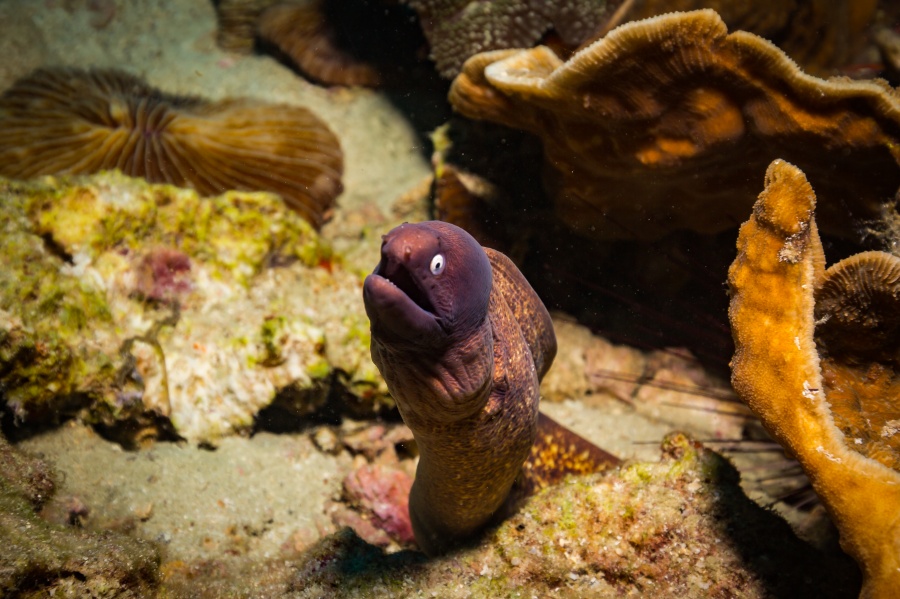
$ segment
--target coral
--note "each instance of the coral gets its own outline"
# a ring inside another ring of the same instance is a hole
[[[619,17],[621,22],[635,21],[671,12],[709,8],[715,10],[730,29],[747,31],[772,40],[807,71],[827,72],[828,68],[844,64],[858,49],[878,4],[876,0],[853,1],[847,0],[796,0],[789,2],[776,1],[748,3],[741,0],[644,0],[630,3]]]
[[[631,464],[602,475],[574,477],[533,497],[520,512],[496,528],[479,544],[424,563],[413,553],[384,554],[345,529],[321,541],[308,552],[297,568],[295,584],[298,597],[396,597],[435,596],[449,599],[516,596],[601,597],[625,596],[658,597],[851,597],[859,589],[853,564],[844,556],[823,555],[797,539],[785,522],[746,498],[738,484],[738,473],[725,459],[678,433],[664,439],[661,462]]]
[[[887,254],[867,253],[852,257],[825,270],[825,259],[814,216],[817,197],[800,169],[778,159],[766,171],[765,188],[738,237],[738,254],[728,273],[732,300],[729,312],[736,347],[732,363],[732,380],[735,390],[761,420],[771,435],[800,463],[837,526],[844,550],[858,561],[864,576],[862,598],[891,597],[900,585],[900,481],[896,436],[900,407],[898,403],[898,281],[900,266],[896,258]]]
[[[244,54],[252,53],[255,41],[259,16],[268,8],[279,3],[279,0],[220,0],[216,5],[216,11],[218,23],[217,36],[217,44],[223,49],[233,52]]]
[[[341,176],[344,161],[338,140],[324,123],[305,108],[240,99],[211,102],[199,98],[166,94],[121,70],[41,69],[18,81],[0,97],[0,175],[21,179],[50,174],[86,174],[113,169],[154,182],[167,183],[196,189],[202,195],[216,195],[229,190],[270,191],[281,195],[287,204],[317,226],[322,223],[342,189]]]
[[[448,78],[456,75],[466,59],[477,53],[503,48],[530,47],[553,27],[567,45],[574,47],[590,36],[606,15],[613,12],[619,1],[567,0],[553,3],[543,0],[504,0],[491,2],[480,0],[406,0],[418,13],[420,22],[431,47],[431,55],[440,73]]]
[[[872,218],[880,214],[883,198],[892,197],[900,183],[900,99],[886,83],[819,79],[805,74],[773,44],[741,30],[729,34],[722,20],[711,10],[666,15],[623,25],[564,62],[546,47],[485,53],[470,58],[453,84],[449,98],[456,109],[468,117],[488,120],[537,134],[543,140],[546,163],[545,182],[554,197],[556,211],[567,224],[580,233],[594,237],[655,239],[679,227],[702,232],[721,231],[741,221],[755,198],[754,178],[774,157],[785,157],[805,169],[820,193],[820,221],[824,229],[845,233],[848,220]],[[843,165],[838,171],[831,167],[836,159]]]
[[[331,84],[352,85],[375,87],[381,83],[381,76],[375,67],[352,55],[339,44],[324,12],[324,0],[314,0],[306,2],[282,2],[274,5],[261,13],[256,27],[259,36],[275,45],[295,62],[301,70],[316,80]]]
[[[48,473],[49,468],[39,460],[24,456],[11,447],[0,436],[0,595],[20,597],[60,596],[137,598],[151,596],[159,583],[159,554],[150,544],[112,533],[96,534],[77,529],[53,525],[38,517],[33,510],[48,498],[54,485]]]
[[[411,69],[418,59],[420,47],[424,42],[409,8],[395,2],[344,2],[340,0],[223,0],[216,5],[219,21],[218,41],[220,48],[248,55],[255,49],[269,54],[295,67],[311,80],[330,85],[377,87],[401,81],[408,83]]]
[[[88,421],[110,425],[151,413],[169,418],[178,434],[193,442],[214,443],[223,436],[248,430],[258,412],[278,397],[291,400],[295,413],[306,414],[323,403],[333,383],[371,409],[388,401],[386,390],[368,358],[368,338],[357,334],[367,323],[358,299],[360,276],[347,270],[311,226],[272,195],[233,192],[217,198],[201,198],[194,192],[108,173],[87,178],[0,186],[0,252],[7,267],[0,269],[0,384],[5,402],[22,423],[47,422],[79,410]]]
[[[853,440],[852,448],[900,473],[900,350],[900,258],[881,252],[865,252],[847,258],[827,269],[815,293],[816,340],[827,397],[835,422],[846,438]]]

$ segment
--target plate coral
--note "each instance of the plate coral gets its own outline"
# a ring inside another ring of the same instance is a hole
[[[714,10],[686,13],[674,13],[621,26],[564,62],[549,47],[482,53],[468,60],[449,93],[452,105],[463,115],[529,131],[542,139],[546,159],[545,181],[560,217],[577,232],[594,237],[656,239],[677,228],[712,233],[738,224],[745,216],[757,193],[752,182],[773,158],[782,157],[805,169],[820,195],[819,221],[825,230],[846,234],[847,220],[876,218],[883,200],[892,196],[900,184],[900,102],[894,89],[879,81],[822,80],[803,73],[780,49],[762,38],[742,31],[729,32]],[[831,168],[834,159],[842,162],[839,172]]]

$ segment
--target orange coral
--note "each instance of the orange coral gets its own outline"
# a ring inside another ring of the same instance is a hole
[[[740,228],[738,255],[728,273],[732,296],[729,314],[736,346],[732,366],[733,387],[760,419],[772,436],[798,460],[836,523],[843,548],[860,563],[864,575],[863,598],[891,597],[900,586],[900,474],[896,438],[900,425],[898,305],[900,301],[900,259],[883,253],[862,254],[824,270],[824,254],[813,215],[817,199],[801,170],[777,159],[766,172],[766,184],[749,221]]]
[[[470,118],[489,120],[537,134],[543,142],[548,167],[545,178],[562,219],[578,232],[608,238],[657,238],[674,229],[687,228],[702,232],[718,232],[741,221],[755,198],[754,176],[775,157],[783,156],[804,168],[821,193],[820,221],[828,230],[845,231],[849,219],[875,218],[884,199],[892,197],[900,184],[900,99],[886,83],[819,79],[805,74],[773,44],[741,30],[730,34],[716,12],[704,10],[666,15],[623,25],[564,62],[546,47],[483,53],[470,58],[453,84],[449,98],[456,109]],[[839,172],[832,167],[837,160],[843,165]]]
[[[203,195],[216,195],[228,190],[268,191],[280,194],[287,204],[316,225],[320,225],[342,189],[341,176],[344,161],[338,140],[323,122],[305,108],[234,99],[214,103],[198,98],[165,94],[126,72],[114,70],[84,70],[62,68],[38,70],[17,82],[0,97],[0,175],[13,178],[26,178],[50,174],[84,174],[113,169],[152,181],[193,188]]]

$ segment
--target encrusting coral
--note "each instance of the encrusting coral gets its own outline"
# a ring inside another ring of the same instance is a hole
[[[158,183],[168,183],[195,189],[204,196],[216,195],[232,190],[277,192],[293,208],[315,225],[320,226],[342,190],[343,157],[338,139],[322,121],[305,108],[240,99],[211,102],[195,97],[169,95],[154,88],[138,78],[120,70],[83,70],[71,68],[44,68],[18,81],[0,97],[0,176],[22,179],[51,174],[87,174],[114,169]]]
[[[893,597],[900,586],[900,475],[897,438],[900,431],[900,357],[897,315],[900,311],[900,260],[888,254],[870,252],[851,257],[825,270],[825,259],[814,216],[816,200],[812,187],[798,167],[777,159],[766,172],[765,188],[738,237],[738,255],[730,269],[728,279],[732,298],[729,312],[735,343],[732,378],[735,390],[761,420],[772,436],[801,464],[840,532],[842,548],[859,562],[864,578],[862,598]]]
[[[670,14],[620,26],[564,62],[546,47],[483,53],[469,59],[450,90],[451,103],[464,116],[491,121],[537,134],[544,144],[546,166],[545,179],[559,215],[573,229],[591,237],[655,239],[679,227],[707,233],[723,230],[741,221],[755,198],[754,176],[776,157],[783,157],[803,167],[819,192],[822,230],[846,231],[847,220],[877,218],[884,200],[893,196],[900,183],[900,102],[895,91],[881,81],[823,80],[804,74],[781,50],[762,38],[740,30],[730,34],[714,10]],[[831,167],[836,159],[844,166],[838,172]]]

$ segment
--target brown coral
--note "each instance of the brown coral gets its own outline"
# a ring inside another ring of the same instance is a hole
[[[417,12],[424,32],[431,46],[431,54],[440,73],[447,78],[455,76],[467,58],[477,53],[503,48],[530,47],[552,28],[558,33],[566,45],[574,47],[586,40],[621,2],[617,0],[602,2],[591,0],[570,0],[558,1],[536,0],[406,0]]]
[[[41,69],[18,81],[0,97],[0,175],[13,178],[27,178],[50,174],[85,174],[111,169],[158,182],[193,188],[203,195],[216,195],[228,190],[267,191],[279,194],[288,205],[319,226],[342,189],[341,176],[344,161],[338,140],[323,122],[305,108],[263,103],[245,99],[232,99],[214,103],[195,97],[169,95],[150,86],[138,78],[119,70],[56,69]]]
[[[730,34],[714,11],[704,10],[666,15],[621,26],[564,62],[546,47],[485,53],[471,58],[453,84],[450,97],[454,107],[468,117],[489,120],[537,134],[543,140],[547,167],[545,180],[556,201],[556,209],[566,223],[584,234],[608,238],[657,238],[674,229],[686,228],[702,232],[718,232],[742,220],[755,196],[754,174],[779,155],[803,167],[820,192],[820,218],[825,228],[846,232],[847,220],[876,217],[884,199],[892,197],[900,184],[900,101],[893,90],[881,82],[823,80],[804,74],[782,51],[763,39],[740,30]]]
[[[735,343],[732,380],[735,390],[756,414],[775,439],[798,460],[833,518],[841,536],[842,547],[860,563],[864,577],[863,597],[890,597],[900,588],[900,457],[895,439],[900,421],[897,318],[900,260],[882,253],[864,253],[824,270],[824,255],[813,214],[817,199],[801,170],[777,159],[766,172],[766,184],[749,221],[740,228],[737,257],[728,272],[732,298],[729,312]]]
[[[263,11],[280,1],[278,0],[219,0],[216,6],[218,24],[217,41],[219,47],[225,50],[242,54],[248,54],[252,52],[255,42],[257,31],[257,22]]]
[[[855,450],[900,472],[900,258],[881,252],[866,252],[849,257],[827,269],[815,293],[816,341],[819,348],[821,366],[835,423],[848,439],[852,439]]]
[[[714,9],[730,29],[747,31],[775,41],[779,47],[806,69],[813,72],[825,71],[830,67],[842,65],[848,60],[864,38],[863,33],[873,17],[877,4],[877,0],[806,0],[755,2],[740,0],[642,0],[628,3],[619,16],[622,22],[639,20],[675,11],[686,11],[704,8]]]
[[[353,85],[374,87],[389,83],[398,77],[408,81],[410,67],[417,57],[419,46],[424,43],[407,7],[389,2],[348,2],[325,0],[222,0],[217,7],[219,24],[218,43],[222,49],[249,55],[255,48],[272,54],[297,68],[312,80],[329,85]]]
[[[300,69],[314,79],[325,83],[374,87],[381,83],[381,76],[376,68],[354,56],[342,47],[324,14],[324,0],[314,0],[302,3],[283,2],[274,5],[262,13],[257,24],[258,34],[275,45],[298,65]]]

